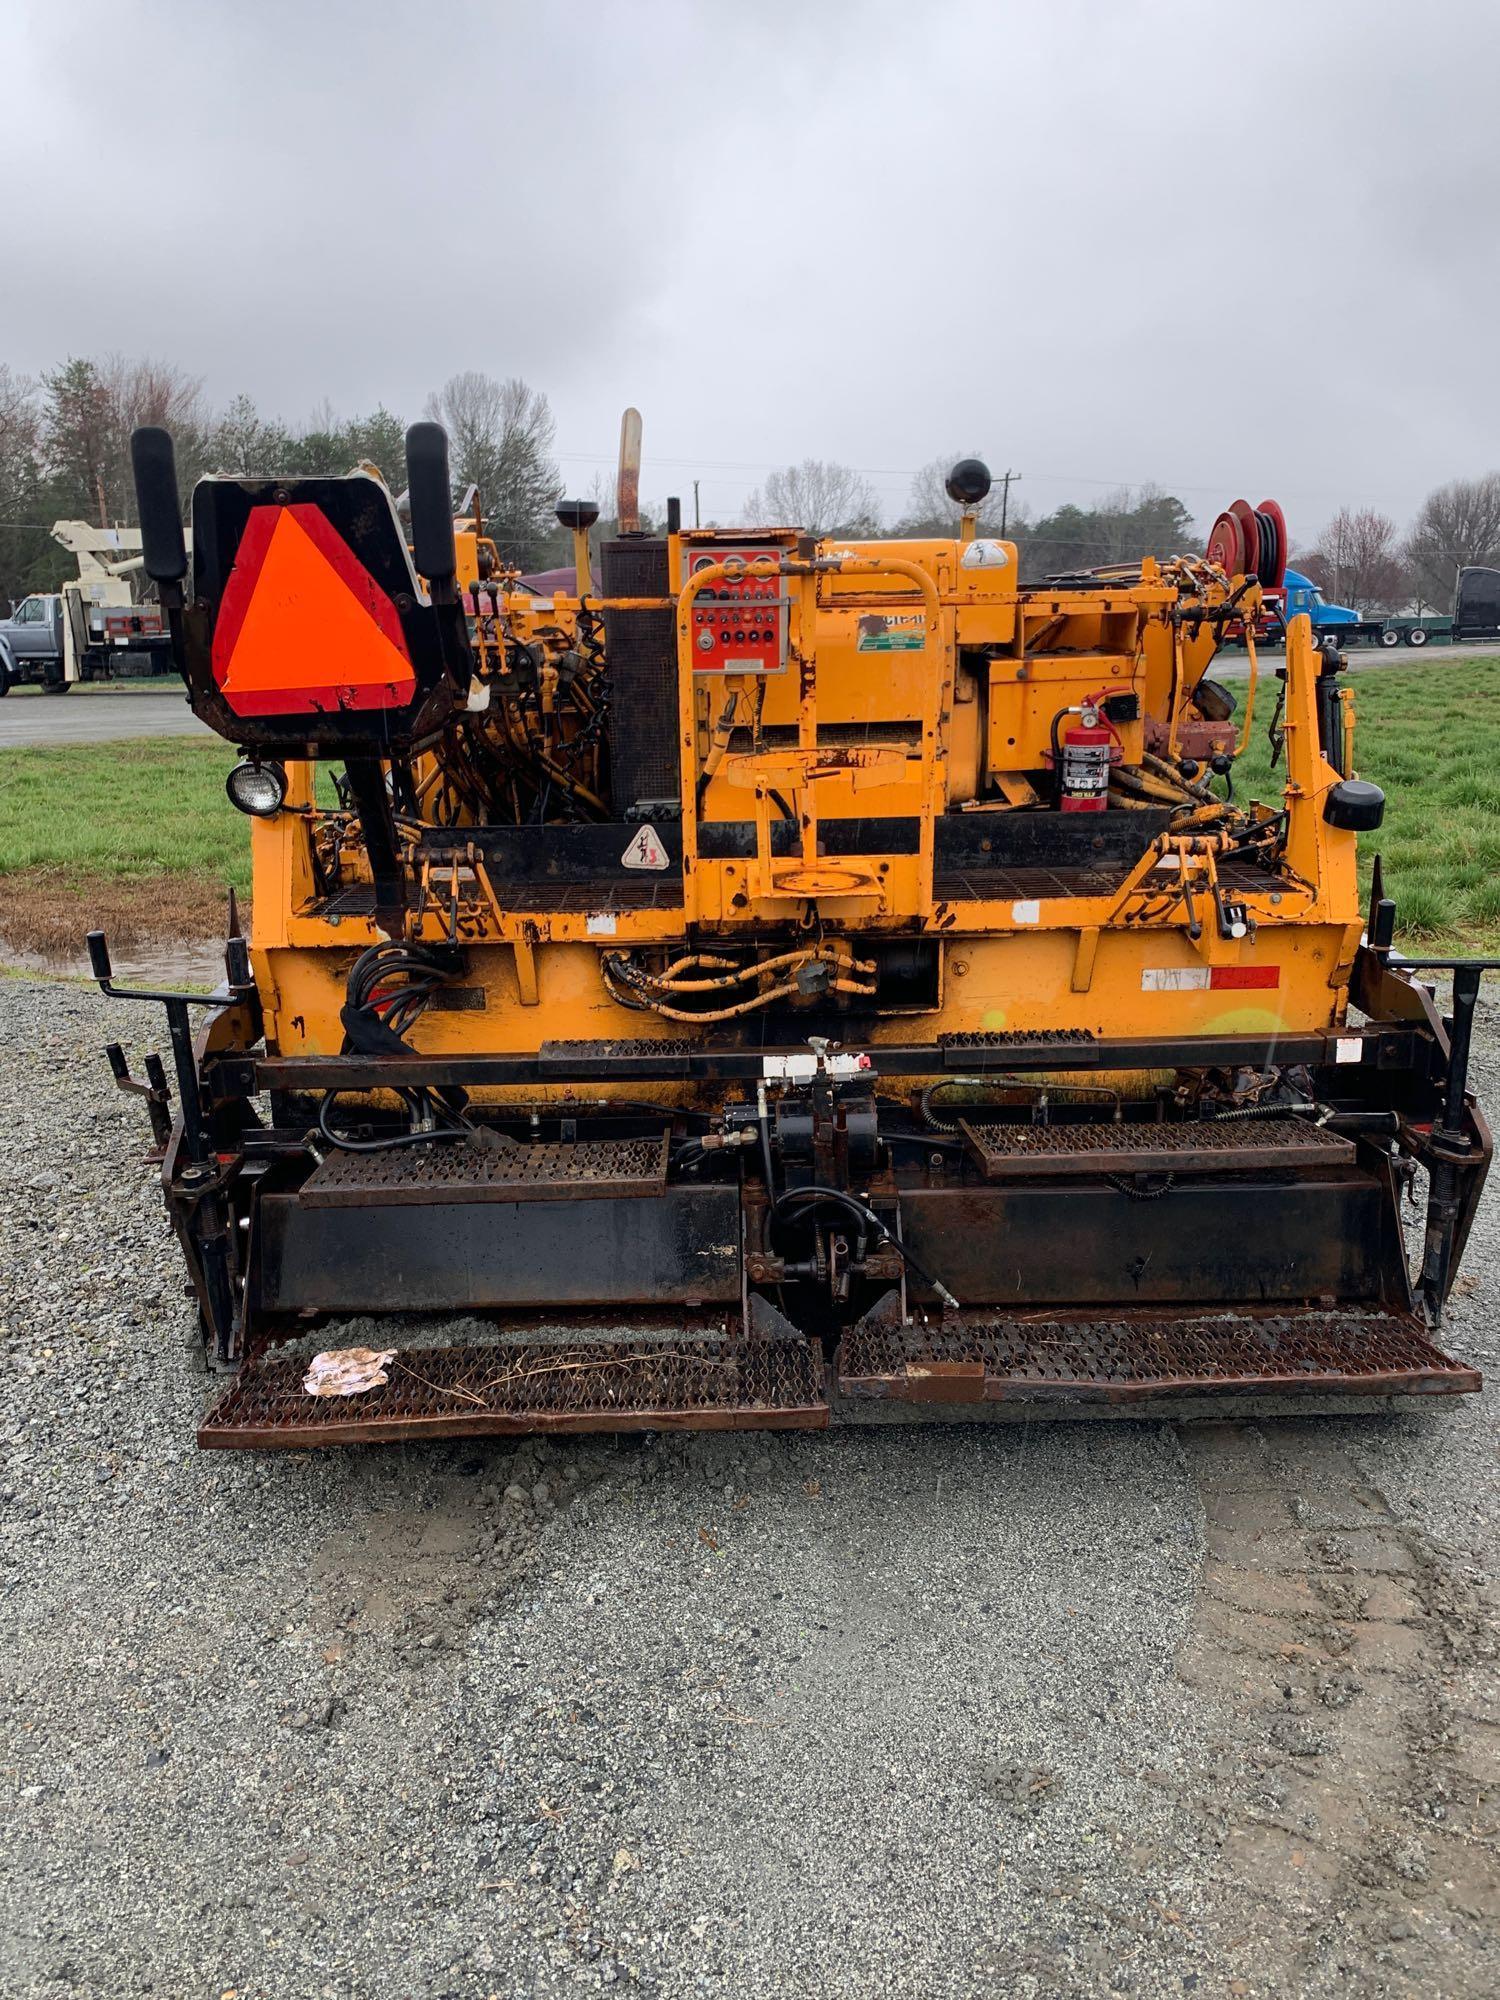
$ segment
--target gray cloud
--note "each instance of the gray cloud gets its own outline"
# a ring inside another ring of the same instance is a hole
[[[1236,494],[1280,496],[1304,536],[1344,500],[1407,515],[1431,484],[1500,465],[1500,414],[1492,392],[1500,154],[1492,108],[1500,62],[1500,10],[1481,0],[1412,8],[1388,0],[1262,0],[1252,9],[1150,0],[1129,4],[783,4],[729,10],[642,0],[564,6],[198,5],[26,6],[0,12],[6,85],[0,129],[0,359],[33,372],[70,352],[147,351],[177,358],[221,401],[241,389],[293,420],[327,397],[345,414],[382,401],[408,415],[456,368],[520,374],[550,394],[570,482],[610,462],[623,403],[645,412],[647,493],[686,492],[696,471],[708,510],[729,514],[770,465],[814,455],[864,468],[893,512],[915,466],[970,441],[1021,470],[1032,509],[1151,479],[1178,492],[1203,520]]]

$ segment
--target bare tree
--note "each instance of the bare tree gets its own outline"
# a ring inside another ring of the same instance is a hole
[[[129,456],[129,443],[132,431],[142,425],[162,426],[171,432],[175,444],[179,483],[185,495],[204,468],[209,427],[201,380],[186,373],[177,364],[149,357],[133,359],[111,353],[97,368],[107,405],[109,433],[104,483],[113,517],[127,524],[136,521],[134,485]]]
[[[955,531],[963,511],[961,504],[952,500],[946,490],[947,476],[959,459],[983,456],[973,452],[956,452],[927,462],[913,477],[906,512],[898,526],[905,534],[949,536]],[[1024,525],[1027,517],[1024,509],[1013,496],[1007,509],[1003,507],[1002,487],[997,483],[977,510],[978,531],[985,536],[999,536],[1004,512],[1006,532]]]
[[[1403,551],[1418,599],[1433,606],[1451,605],[1458,569],[1468,564],[1494,565],[1500,558],[1500,472],[1479,479],[1457,479],[1431,493],[1420,508]]]
[[[40,523],[39,410],[35,383],[0,362],[0,613],[9,608],[14,600],[25,593],[27,573],[45,542],[45,532]]]
[[[1400,609],[1411,593],[1410,576],[1402,559],[1395,521],[1373,509],[1351,510],[1345,506],[1326,525],[1304,563],[1304,569],[1337,603],[1346,604],[1360,611]]]
[[[471,369],[454,375],[426,400],[425,416],[444,425],[449,440],[450,471],[461,489],[473,483],[483,486],[497,450],[502,426],[502,385],[491,376]]]
[[[795,526],[814,536],[871,534],[881,525],[879,500],[869,482],[851,468],[838,463],[808,459],[769,473],[763,487],[749,494],[743,510],[743,526]]]
[[[37,447],[39,419],[35,383],[29,378],[16,373],[6,364],[0,362],[0,478],[5,478],[19,463],[33,461]]]
[[[560,490],[560,477],[554,458],[555,423],[547,397],[516,377],[500,382],[476,370],[455,375],[427,400],[426,415],[444,425],[449,435],[451,468],[460,489],[477,483],[486,524],[504,559],[524,570],[543,562],[553,537],[552,505]]]
[[[112,353],[100,364],[99,373],[111,401],[118,424],[127,431],[139,425],[158,425],[177,431],[189,425],[198,426],[203,423],[204,411],[201,380],[186,373],[175,363],[149,357],[131,359]]]

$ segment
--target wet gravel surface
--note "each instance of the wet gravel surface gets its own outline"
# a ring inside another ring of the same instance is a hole
[[[264,1458],[193,1450],[205,1387],[135,1103],[111,1090],[99,1045],[155,1046],[155,1010],[110,1006],[82,988],[0,981],[9,1120],[0,1162],[0,1685],[0,1994],[265,1996],[703,1995],[1486,1994],[1499,1990],[1500,1699],[1494,1671],[1495,1398],[1386,1419],[935,1428],[511,1447],[503,1443]],[[1500,1281],[1494,1199],[1477,1229],[1451,1344],[1494,1372]],[[1487,1013],[1478,1081],[1495,1099],[1500,1025]]]

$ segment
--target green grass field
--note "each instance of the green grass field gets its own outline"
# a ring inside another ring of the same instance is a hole
[[[0,929],[17,941],[42,939],[53,928],[51,905],[104,894],[114,911],[130,905],[140,935],[204,935],[193,927],[198,909],[209,932],[219,925],[225,884],[249,888],[249,826],[225,798],[223,783],[234,753],[224,744],[172,740],[0,751],[0,879]],[[1500,658],[1447,659],[1435,652],[1419,665],[1350,675],[1357,703],[1356,759],[1360,774],[1384,787],[1388,801],[1385,828],[1362,842],[1362,880],[1377,848],[1384,856],[1387,888],[1398,904],[1398,934],[1430,945],[1500,946]],[[1278,686],[1270,671],[1262,676],[1251,745],[1235,772],[1236,797],[1278,801],[1284,773],[1270,768],[1266,731]],[[58,922],[77,929],[72,908]]]
[[[1379,833],[1361,838],[1361,881],[1367,892],[1372,856],[1382,854],[1386,892],[1396,900],[1398,936],[1425,943],[1492,948],[1500,941],[1500,658],[1446,659],[1437,651],[1416,666],[1348,674],[1356,705],[1355,761],[1360,776],[1381,785],[1387,797],[1386,820]],[[1285,765],[1270,769],[1267,733],[1278,686],[1273,673],[1261,677],[1251,744],[1233,774],[1237,798],[1278,802]],[[1244,683],[1234,682],[1236,695],[1243,701]]]
[[[189,942],[224,934],[228,884],[243,893],[251,881],[248,823],[225,797],[224,780],[235,754],[227,744],[174,739],[60,747],[23,747],[0,752],[0,936],[15,951],[75,963],[86,930],[104,928],[117,949]]]
[[[226,743],[171,739],[59,747],[22,747],[0,752],[0,876],[39,867],[64,867],[82,873],[147,881],[163,872],[208,873],[241,889],[249,887],[248,821],[229,804],[223,784],[235,755]]]

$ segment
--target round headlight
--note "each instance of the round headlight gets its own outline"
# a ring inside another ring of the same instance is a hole
[[[273,817],[282,807],[286,792],[286,774],[278,763],[247,760],[235,765],[226,779],[226,791],[232,803],[243,812],[260,817]]]

